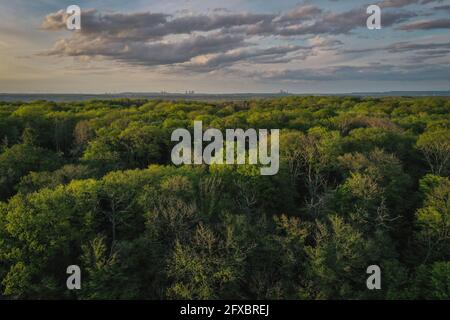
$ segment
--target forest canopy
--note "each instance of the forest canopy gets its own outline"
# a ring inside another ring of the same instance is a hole
[[[174,101],[134,99],[94,100],[83,102],[0,102],[0,298],[47,299],[450,299],[450,98],[426,97],[422,98],[293,97],[222,102]],[[276,176],[261,176],[255,165],[173,165],[170,160],[172,131],[178,128],[193,130],[193,121],[202,121],[204,128],[280,129],[280,170]],[[79,264],[83,274],[82,290],[66,290],[66,267]],[[382,290],[367,290],[366,267],[378,264],[382,271]]]

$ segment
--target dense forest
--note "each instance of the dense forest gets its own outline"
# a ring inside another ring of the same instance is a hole
[[[229,102],[205,102],[132,99],[94,100],[83,102],[0,102],[0,299],[450,299],[450,98],[292,97]],[[173,165],[170,160],[172,146],[171,133],[178,128],[192,128],[194,120],[202,120],[204,129],[251,128],[280,129],[280,170],[276,176],[262,176],[256,165]],[[66,267],[78,264],[82,271],[82,290],[68,290]],[[366,267],[376,264],[382,271],[382,290],[368,290]]]

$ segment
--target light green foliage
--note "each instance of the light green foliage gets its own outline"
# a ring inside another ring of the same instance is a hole
[[[343,221],[343,219],[336,216],[330,216],[329,222],[317,224],[314,236],[316,243],[314,247],[307,248],[307,253],[311,261],[311,271],[313,279],[313,283],[317,283],[317,288],[313,288],[311,294],[315,298],[319,299],[346,298],[350,298],[355,294],[355,290],[362,289],[365,283],[364,278],[364,267],[366,263],[363,252],[364,244],[362,234],[354,229]]]
[[[58,168],[61,163],[61,159],[54,152],[28,144],[18,144],[6,149],[0,155],[0,199],[4,199],[14,194],[14,187],[20,180],[24,176],[33,171],[44,171]]]
[[[428,130],[421,135],[417,141],[417,146],[423,153],[426,159],[432,173],[438,175],[444,175],[449,173],[450,163],[450,129],[439,128]]]
[[[437,299],[448,300],[450,296],[450,264],[447,260],[446,262],[436,262],[432,264],[424,265],[420,266],[417,270],[417,274],[415,280],[415,286],[416,294],[419,298],[424,299]]]
[[[28,103],[0,103],[0,299],[398,299],[450,299],[449,151],[450,98],[291,97],[264,100],[209,102],[123,99],[62,103],[39,101]],[[203,121],[203,128],[280,129],[280,170],[276,176],[261,176],[258,165],[171,165],[171,132],[179,127],[193,131],[193,120]],[[82,269],[82,289],[66,290],[66,267],[75,264]],[[366,268],[374,264],[381,267],[381,290],[368,290]]]
[[[419,228],[418,235],[419,240],[425,248],[426,254],[425,262],[431,257],[441,257],[450,258],[450,179],[431,175],[427,175],[420,182],[422,191],[425,197],[423,207],[417,210],[416,216],[417,218],[417,224]]]

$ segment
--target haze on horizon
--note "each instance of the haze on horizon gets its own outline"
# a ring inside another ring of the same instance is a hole
[[[32,1],[19,0],[12,2],[0,1],[0,92],[29,93],[51,93],[184,92],[188,90],[205,93],[277,92],[282,89],[295,93],[323,93],[401,91],[429,91],[450,90],[450,0],[380,0],[371,2],[334,0],[303,1],[285,0],[274,2],[255,0],[206,1],[202,0],[134,1],[125,2],[117,0],[72,1],[42,0]],[[82,28],[79,32],[66,30],[64,10],[74,3],[82,8]],[[368,30],[366,26],[366,7],[371,4],[378,4],[382,9],[382,30]]]

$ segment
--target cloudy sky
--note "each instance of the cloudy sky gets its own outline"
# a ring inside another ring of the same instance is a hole
[[[0,92],[84,93],[125,92],[183,92],[187,90],[209,93],[250,92],[277,92],[281,89],[296,93],[323,93],[404,90],[450,90],[450,0],[332,0],[167,0],[163,1],[147,0],[95,0],[91,1],[39,0],[0,0]],[[82,27],[80,31],[66,31],[64,10],[74,3],[82,8]],[[375,3],[382,8],[382,30],[368,30],[366,26],[367,6]]]

